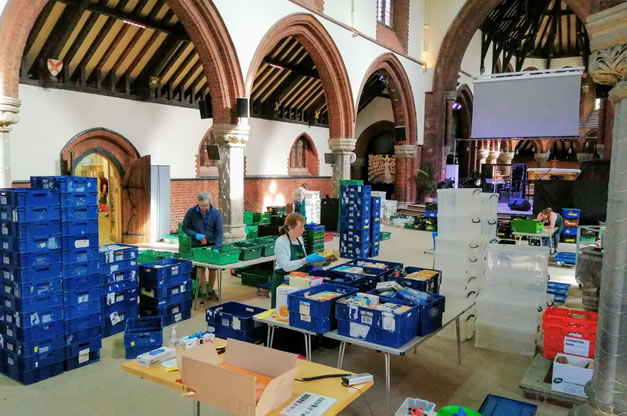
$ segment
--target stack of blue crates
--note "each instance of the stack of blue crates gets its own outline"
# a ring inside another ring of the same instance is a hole
[[[381,197],[371,197],[371,240],[370,257],[375,257],[379,255],[380,243],[381,221],[380,223],[381,207]]]
[[[61,228],[59,198],[58,192],[43,190],[19,189],[0,190],[0,312],[2,316],[0,322],[0,370],[13,379],[27,385],[63,373],[65,354],[62,272]]]
[[[353,258],[368,257],[370,253],[371,221],[371,187],[368,185],[342,185],[340,199],[340,256],[346,258]]]
[[[173,258],[170,258],[139,265],[140,293],[140,316],[162,316],[163,327],[191,317],[192,299],[191,293],[192,289],[191,273],[192,269],[192,261]]]
[[[139,314],[138,262],[137,264],[138,250],[137,246],[119,244],[100,246],[100,255],[101,271],[104,282],[104,291],[101,302],[102,312],[102,328],[103,336],[107,337],[124,331],[128,319],[136,318]]]
[[[50,176],[46,177],[31,177],[31,188],[57,190],[60,202],[63,275],[63,299],[65,343],[65,370],[67,371],[99,361],[102,335],[100,328],[101,318],[100,300],[103,289],[103,282],[99,269],[97,183],[97,178],[62,176]]]

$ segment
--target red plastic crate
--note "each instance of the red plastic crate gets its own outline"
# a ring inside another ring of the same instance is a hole
[[[571,354],[594,358],[596,343],[598,317],[598,313],[560,308],[550,307],[543,313],[544,346],[543,357],[550,359],[554,359],[557,353],[567,352]],[[564,345],[565,337],[583,341],[579,349],[564,351]],[[584,353],[586,342],[589,346],[587,354]]]
[[[579,225],[579,219],[563,219],[564,227],[578,227]]]
[[[325,232],[324,238],[324,242],[331,242],[333,239],[334,233],[332,232]]]

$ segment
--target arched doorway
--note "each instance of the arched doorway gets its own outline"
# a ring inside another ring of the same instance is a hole
[[[383,155],[383,162],[385,162],[385,155],[394,156],[394,144],[391,144],[391,148],[388,146],[373,144],[380,138],[385,141],[387,141],[386,137],[394,137],[394,122],[386,120],[382,120],[372,124],[363,131],[357,140],[355,152],[356,154],[356,160],[351,166],[351,179],[361,179],[366,183],[370,183],[368,177],[370,156],[374,150],[385,150],[384,152],[372,154],[375,155]],[[395,182],[382,186],[377,185],[372,189],[384,191],[389,199],[395,192]],[[393,170],[394,177],[396,173],[396,168],[394,165]],[[379,172],[384,173],[385,169]],[[376,170],[373,165],[373,174],[375,169]],[[382,159],[380,157],[374,159]]]

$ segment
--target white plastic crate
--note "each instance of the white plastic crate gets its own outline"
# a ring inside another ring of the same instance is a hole
[[[516,327],[499,325],[482,321],[479,315],[475,324],[475,347],[480,348],[523,355],[531,357],[535,355],[538,332],[538,326],[521,327],[523,326]]]
[[[454,215],[441,214],[438,211],[438,236],[449,239],[455,239],[461,241],[472,241],[481,238],[482,232],[481,220],[478,216]]]
[[[420,408],[424,409],[424,413],[421,414],[424,416],[434,416],[438,413],[435,410],[435,404],[421,399],[411,398],[406,398],[403,403],[396,412],[394,416],[407,416],[410,408]]]
[[[482,210],[482,204],[481,189],[441,189],[437,191],[438,198],[438,218],[441,215],[459,215],[473,217],[480,217]]]

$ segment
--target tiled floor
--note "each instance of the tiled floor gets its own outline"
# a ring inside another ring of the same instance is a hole
[[[185,415],[192,413],[192,403],[174,391],[121,372],[120,367],[124,360],[123,338],[121,334],[103,340],[100,362],[26,387],[0,375],[0,415],[7,416],[130,415],[140,416]],[[458,404],[477,409],[488,393],[524,400],[518,385],[530,363],[532,358],[474,348],[474,341],[463,342],[463,366],[457,366],[455,342],[436,336],[427,341],[416,352],[403,357],[391,357],[393,406],[397,408],[406,397],[422,398],[441,405]],[[344,415],[369,415],[367,401],[376,416],[384,415],[385,402],[384,359],[381,353],[350,346],[346,349],[345,369],[356,372],[368,372],[374,374],[375,386],[340,414]],[[416,266],[431,267],[433,257],[423,252],[432,247],[431,233],[389,227],[393,239],[382,243],[380,258]],[[258,306],[269,307],[270,299],[256,296],[256,289],[242,286],[237,277],[224,276],[224,299],[241,301]],[[188,321],[180,323],[177,329],[178,334],[195,332],[206,327],[203,309],[199,308]],[[335,366],[337,357],[337,349],[318,349],[313,352],[313,361]],[[569,412],[565,409],[536,402],[539,407],[538,416],[565,416]],[[574,269],[551,268],[551,278],[574,283]],[[225,413],[203,405],[201,415],[225,415]],[[581,299],[577,288],[572,288],[570,300]],[[170,334],[168,327],[163,333],[166,340]],[[338,247],[336,240],[327,247]]]

